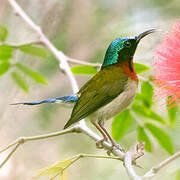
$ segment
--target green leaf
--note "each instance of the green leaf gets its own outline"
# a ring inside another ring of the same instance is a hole
[[[0,41],[2,41],[2,42],[6,40],[8,33],[8,32],[7,28],[1,25],[0,26]]]
[[[132,122],[132,116],[129,110],[126,110],[120,113],[116,116],[115,117],[112,123],[112,137],[116,140],[120,140],[125,134],[130,126],[131,126]]]
[[[62,173],[64,170],[66,168],[73,163],[74,158],[70,158],[72,159],[68,159],[61,161],[60,161],[46,168],[40,169],[36,176],[36,178],[40,178],[38,177],[48,175],[53,175],[62,174]]]
[[[149,118],[153,120],[155,120],[163,124],[165,124],[165,122],[163,118],[156,113],[151,110],[152,109],[147,108],[144,106],[136,104],[133,104],[131,108],[134,112],[138,114],[147,118]]]
[[[89,66],[75,66],[71,68],[72,73],[75,74],[93,74],[97,73],[97,71],[95,67]]]
[[[5,61],[9,60],[12,56],[13,47],[6,45],[0,45],[0,60]]]
[[[42,84],[48,84],[46,80],[42,75],[37,72],[34,71],[26,66],[19,63],[16,64],[17,68],[19,68],[19,70],[20,70],[31,78],[35,81]]]
[[[143,72],[147,71],[151,68],[143,64],[135,63],[134,62],[134,67],[137,74],[139,74]]]
[[[172,107],[169,106],[167,101],[167,107],[169,119],[170,124],[173,125],[175,123],[176,117],[178,111],[178,107],[179,106],[175,105]]]
[[[134,103],[131,107],[132,110],[138,114],[145,117],[149,118],[150,112],[150,110],[149,109],[145,110],[147,109],[145,108],[141,105],[135,104]]]
[[[151,110],[150,109],[150,114],[149,118],[150,118],[159,122],[163,124],[165,124],[165,122],[163,118],[155,112]]]
[[[136,101],[142,102],[140,101],[142,101],[142,97],[140,93],[136,93],[135,100]]]
[[[151,142],[149,138],[143,128],[144,127],[139,126],[137,130],[138,136],[138,141],[143,142],[145,142],[145,149],[147,152],[151,152],[152,151],[152,147]]]
[[[4,75],[9,69],[10,65],[10,63],[6,62],[2,62],[4,63],[0,63],[0,76]]]
[[[178,171],[177,169],[176,176],[176,180],[180,180],[180,168]]]
[[[48,50],[44,48],[31,45],[22,45],[24,46],[20,46],[19,49],[25,53],[35,56],[42,57],[42,58],[46,58],[48,54],[47,52]]]
[[[29,87],[26,81],[20,74],[16,72],[12,72],[11,74],[12,78],[17,85],[23,90],[27,93],[29,92]]]
[[[174,152],[173,144],[170,137],[169,136],[165,131],[154,125],[149,123],[146,123],[145,126],[153,135],[157,140],[159,143],[168,153],[173,154]]]
[[[142,95],[144,105],[149,108],[151,107],[153,100],[152,101],[153,95],[153,89],[152,85],[148,82],[143,82],[141,88],[141,97]]]

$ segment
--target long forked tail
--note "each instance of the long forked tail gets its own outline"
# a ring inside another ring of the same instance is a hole
[[[65,103],[73,103],[77,101],[78,99],[78,95],[68,95],[70,96],[66,96],[54,98],[47,99],[38,101],[25,102],[15,103],[9,104],[12,105],[21,105],[19,104],[26,105],[37,105],[45,103],[62,103],[60,102]]]

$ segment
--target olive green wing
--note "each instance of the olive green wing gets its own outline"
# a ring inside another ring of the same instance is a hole
[[[78,94],[79,98],[73,109],[71,116],[71,117],[64,127],[65,128],[69,127],[72,124],[79,121],[94,112],[101,107],[109,103],[110,102],[121,93],[124,89],[124,87],[128,79],[127,75],[125,74],[119,66],[112,66],[104,68],[100,71],[91,79],[81,88]]]

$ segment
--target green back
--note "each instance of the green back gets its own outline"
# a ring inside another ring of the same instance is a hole
[[[97,110],[110,102],[121,93],[124,89],[124,87],[128,79],[127,75],[123,72],[119,64],[120,63],[116,64],[115,64],[105,67],[100,71],[91,79],[81,88],[78,94],[79,98],[73,109],[71,116],[71,117],[67,123],[64,128],[68,127],[72,124],[81,120]]]

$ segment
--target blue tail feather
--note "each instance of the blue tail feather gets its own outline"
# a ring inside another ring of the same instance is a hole
[[[15,103],[9,104],[12,105],[20,105],[18,104],[27,105],[37,105],[45,103],[56,103],[60,102],[69,103],[73,103],[77,101],[78,100],[78,96],[76,95],[70,95],[68,96],[59,97],[55,98],[51,98],[43,100],[37,101],[25,102]]]

